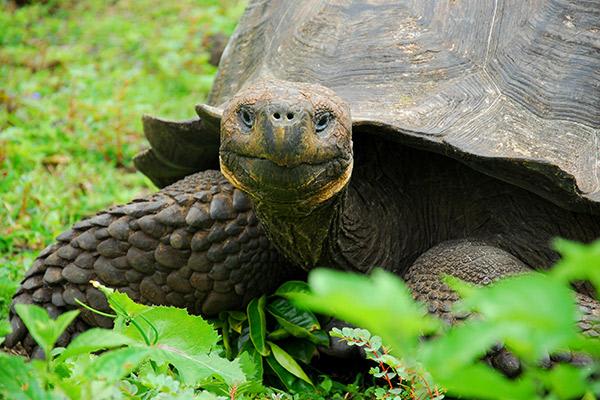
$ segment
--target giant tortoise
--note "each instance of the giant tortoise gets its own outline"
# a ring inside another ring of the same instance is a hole
[[[207,105],[196,106],[197,118],[179,122],[145,116],[142,125],[151,147],[133,161],[161,190],[152,196],[110,208],[76,224],[39,255],[14,298],[14,303],[38,303],[54,315],[76,306],[76,298],[104,311],[107,307],[104,297],[88,283],[92,278],[120,290],[139,302],[187,307],[193,313],[208,315],[239,307],[300,271],[322,266],[367,273],[376,266],[401,274],[418,298],[429,303],[430,311],[452,319],[448,306],[457,298],[439,279],[443,273],[484,285],[501,277],[551,266],[558,257],[548,244],[556,236],[587,242],[600,237],[600,8],[595,1],[452,1],[251,1],[223,55]],[[599,308],[593,294],[582,286],[577,297],[586,312],[579,326],[592,335]],[[65,344],[73,333],[94,325],[109,326],[111,321],[85,311],[58,343]],[[5,342],[10,348],[20,341],[31,352],[35,345],[18,316],[12,315],[13,332]]]

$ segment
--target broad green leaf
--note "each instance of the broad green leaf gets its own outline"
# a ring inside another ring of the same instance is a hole
[[[59,361],[81,354],[92,353],[100,350],[109,349],[126,345],[138,344],[138,341],[122,334],[111,330],[99,328],[93,328],[82,333],[75,338],[60,355],[58,358]]]
[[[442,279],[444,283],[445,283],[462,298],[470,297],[481,287],[469,282],[464,281],[451,275],[445,275]],[[459,304],[454,306],[458,309]]]
[[[266,344],[266,323],[265,308],[266,296],[262,295],[260,298],[251,300],[247,307],[247,311],[250,334],[250,338],[256,349],[261,355],[266,356],[269,354],[269,350]]]
[[[541,373],[540,377],[544,382],[549,390],[561,399],[569,399],[580,398],[586,393],[586,380],[589,379],[590,369],[578,368],[572,365],[558,364],[546,373]]]
[[[136,341],[138,345],[144,345],[149,341],[148,356],[154,361],[171,364],[176,367],[184,381],[188,384],[196,385],[201,381],[212,376],[223,380],[230,385],[245,382],[245,377],[237,361],[231,362],[212,353],[217,347],[219,337],[215,329],[207,322],[200,317],[189,315],[186,310],[173,307],[161,306],[144,306],[136,304],[124,294],[110,291],[110,289],[105,291],[109,297],[109,301],[122,319],[123,323],[120,328],[121,333]]]
[[[50,318],[47,311],[41,307],[36,305],[16,304],[15,311],[23,321],[29,332],[34,339],[43,350],[48,358],[55,343],[58,338],[79,313],[78,310],[69,311],[58,316],[56,320]]]
[[[48,400],[54,397],[44,391],[42,387],[42,383],[39,381],[40,375],[30,364],[26,363],[22,357],[13,356],[0,352],[0,399],[29,400]]]
[[[246,377],[250,381],[262,382],[263,372],[263,359],[261,355],[257,352],[255,348],[251,348],[246,351],[242,352],[238,357],[241,367]]]
[[[298,363],[286,352],[282,348],[271,342],[269,342],[270,347],[273,355],[275,359],[283,368],[295,376],[310,384],[314,386],[311,380],[306,374]]]
[[[445,387],[450,395],[455,395],[462,398],[493,399],[528,400],[536,398],[536,388],[532,380],[522,380],[524,379],[510,380],[497,371],[492,369],[482,363],[463,367],[450,374],[443,373],[436,375],[432,373],[437,383]],[[440,365],[437,370],[442,370],[444,365]]]
[[[236,357],[238,353],[236,346],[237,342],[234,338],[233,342],[231,336],[233,330],[230,325],[226,316],[225,318],[217,321],[211,322],[216,329],[221,329],[222,335],[222,345],[225,351],[225,357],[228,359],[232,359]],[[235,330],[233,333],[235,334]]]
[[[255,349],[255,347],[250,338],[250,331],[248,326],[245,326],[242,331],[242,332],[238,338],[237,343],[237,353],[239,354],[252,348]]]
[[[289,293],[309,293],[310,289],[307,283],[302,281],[288,281],[283,284],[275,291],[274,295],[286,297]]]
[[[284,368],[274,357],[273,353],[265,358],[269,366],[286,388],[289,391],[293,393],[309,393],[314,391],[314,387],[301,379],[297,377]]]
[[[257,352],[255,348],[252,348],[242,353],[237,359],[246,377],[247,381],[237,386],[237,394],[261,393],[265,393],[265,388],[262,383],[263,381],[263,357]]]
[[[139,311],[133,319],[138,325],[131,324],[122,328],[122,333],[144,344],[146,336],[155,346],[183,353],[191,356],[208,354],[216,347],[219,337],[215,329],[201,317],[189,315],[186,309],[164,306],[152,306]],[[137,329],[142,328],[143,334]]]
[[[583,334],[578,334],[570,344],[568,347],[575,351],[590,355],[600,360],[600,340],[595,337],[586,336]]]
[[[599,294],[600,292],[600,239],[590,244],[583,244],[563,239],[555,239],[554,246],[562,257],[552,268],[551,274],[559,278],[567,283],[576,280],[588,280],[592,282]]]
[[[0,320],[0,345],[4,342],[5,336],[9,334],[12,330],[10,323],[8,320]]]
[[[310,341],[318,345],[326,346],[329,345],[329,337],[328,333],[323,330],[319,330],[311,332],[311,337],[313,337],[314,341],[312,340]]]
[[[281,340],[285,338],[287,338],[291,336],[289,332],[282,328],[280,327],[268,333],[267,338],[268,339],[272,341],[276,341]]]
[[[108,382],[115,382],[121,379],[129,373],[135,368],[151,354],[151,349],[140,346],[138,347],[128,347],[109,351],[102,354],[95,359],[86,367],[84,376],[88,379],[101,379]]]
[[[229,319],[230,320],[243,321],[247,320],[247,316],[244,312],[240,311],[227,311],[226,314]]]
[[[227,397],[217,395],[208,391],[202,391],[202,392],[194,394],[193,400],[227,400]],[[190,397],[185,397],[180,400],[186,400]]]
[[[577,322],[577,311],[574,294],[567,286],[546,275],[539,273],[533,273],[504,279],[487,287],[475,288],[469,292],[461,303],[462,308],[477,311],[483,319],[493,324],[498,333],[502,335],[499,339],[503,342],[520,357],[534,363],[546,354],[565,348],[569,345],[577,335],[576,320]]]
[[[176,367],[184,383],[191,385],[199,385],[202,381],[212,377],[222,380],[230,386],[237,385],[245,382],[246,378],[238,360],[230,361],[215,354],[197,354],[193,355],[183,352],[171,347],[158,345],[157,347],[152,347],[150,356],[152,360],[171,364]]]
[[[445,334],[425,342],[421,347],[419,354],[419,358],[431,372],[439,367],[447,374],[476,362],[498,341],[501,334],[493,324],[483,322],[479,320],[473,320],[453,327]]]
[[[287,299],[279,298],[274,300],[267,305],[267,309],[276,319],[283,328],[295,337],[306,338],[316,344],[327,345],[328,341],[324,343],[320,341],[321,338],[312,334],[312,332],[319,330],[320,326],[319,322],[316,317],[312,312],[298,308]]]
[[[331,378],[327,375],[323,375],[322,377],[323,379],[319,384],[318,386],[327,394],[330,392],[333,386],[333,382]]]
[[[114,321],[114,326],[115,330],[123,329],[127,321],[150,309],[152,307],[136,303],[125,294],[105,286],[96,281],[92,281],[93,286],[100,290],[106,297],[110,307],[114,310],[117,316]]]
[[[78,381],[75,379],[69,379],[66,377],[61,377],[61,379],[56,379],[52,382],[56,389],[53,392],[57,392],[59,388],[65,396],[60,396],[63,398],[65,397],[72,400],[78,400],[86,398],[85,393],[91,393],[90,387],[97,383],[85,379]],[[89,398],[93,396],[86,396]],[[72,374],[68,375],[72,377]]]
[[[72,310],[59,315],[54,321],[53,319],[56,338],[51,345],[53,345],[56,340],[67,328],[78,315],[80,311],[76,310]]]

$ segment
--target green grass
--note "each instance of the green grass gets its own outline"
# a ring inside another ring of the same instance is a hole
[[[146,113],[174,118],[188,118],[194,115],[193,105],[204,100],[211,86],[216,68],[208,64],[209,54],[205,45],[207,36],[216,33],[230,34],[243,10],[242,2],[231,0],[182,0],[178,1],[142,0],[117,1],[97,0],[61,0],[15,8],[10,2],[0,0],[0,301],[5,305],[15,285],[40,250],[52,242],[54,237],[78,220],[112,204],[121,203],[154,190],[151,182],[133,169],[131,158],[145,146],[140,119]]]

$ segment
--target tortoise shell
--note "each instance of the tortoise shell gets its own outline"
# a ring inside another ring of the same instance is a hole
[[[600,207],[600,4],[597,0],[529,1],[430,0],[400,1],[251,1],[221,59],[217,76],[206,106],[196,107],[201,119],[178,123],[145,117],[145,130],[153,149],[136,158],[136,165],[161,187],[192,172],[218,166],[218,123],[222,106],[241,89],[258,80],[272,78],[283,80],[318,83],[332,89],[350,105],[355,135],[374,134],[412,146],[448,155],[478,170],[536,193],[566,208],[597,213]]]

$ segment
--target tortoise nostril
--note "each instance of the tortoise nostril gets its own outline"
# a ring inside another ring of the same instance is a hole
[[[287,113],[287,119],[290,120],[294,118],[294,114],[292,113]]]
[[[281,117],[281,115],[277,112],[273,114],[273,117],[275,120],[279,120]]]

